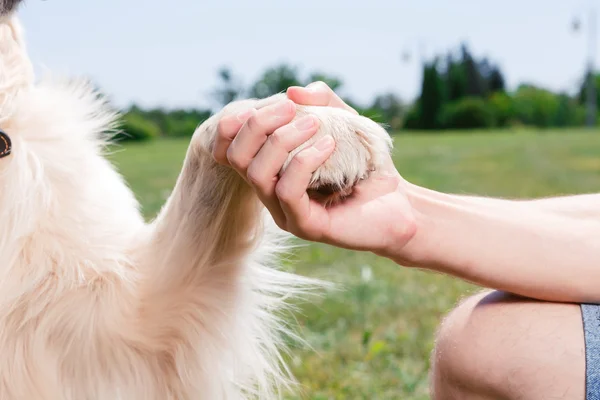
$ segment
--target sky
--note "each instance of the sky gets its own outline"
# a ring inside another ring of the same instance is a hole
[[[464,41],[477,57],[487,56],[500,65],[510,89],[522,82],[538,84],[553,90],[572,91],[579,85],[590,46],[588,31],[590,11],[595,0],[315,0],[290,1],[276,0],[221,0],[217,1],[183,0],[28,0],[19,13],[26,32],[29,51],[39,75],[47,70],[61,74],[91,77],[120,107],[135,103],[144,107],[205,107],[211,105],[209,94],[217,83],[217,69],[228,65],[246,85],[252,83],[265,68],[284,62],[298,66],[303,76],[315,70],[339,76],[345,83],[339,92],[365,105],[378,93],[394,92],[405,101],[411,101],[419,92],[421,72],[419,54],[426,58],[455,49]],[[573,18],[582,18],[582,30],[577,34],[571,29]],[[406,51],[414,55],[407,63],[401,56]]]

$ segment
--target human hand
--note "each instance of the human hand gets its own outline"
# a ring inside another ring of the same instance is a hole
[[[322,83],[315,83],[305,88],[291,87],[287,93],[289,99],[258,110],[250,110],[237,116],[224,117],[220,122],[218,139],[214,147],[214,157],[219,163],[231,165],[255,190],[258,196],[268,209],[279,227],[303,239],[325,243],[351,249],[385,253],[389,247],[401,245],[409,240],[414,233],[414,219],[405,191],[406,183],[397,172],[389,155],[384,167],[354,187],[352,195],[338,203],[328,207],[310,198],[307,192],[312,173],[328,159],[336,145],[330,137],[325,137],[298,153],[283,174],[278,175],[290,152],[311,138],[318,131],[318,119],[308,116],[290,124],[295,115],[295,104],[344,108],[356,113],[335,94],[328,86]]]

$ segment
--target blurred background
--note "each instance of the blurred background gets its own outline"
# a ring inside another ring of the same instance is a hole
[[[395,140],[394,160],[401,173],[413,183],[447,192],[522,198],[600,191],[600,131],[597,118],[600,77],[596,69],[598,2],[590,0],[507,0],[500,2],[466,0],[326,1],[304,0],[300,2],[223,0],[209,4],[197,1],[119,0],[31,0],[20,10],[36,71],[89,77],[123,114],[123,131],[111,157],[137,194],[147,217],[152,219],[171,191],[194,128],[226,103],[244,97],[265,97],[292,86],[323,79],[360,112],[385,125]],[[457,301],[480,288],[458,280],[422,271],[408,270],[368,254],[354,253],[322,245],[305,243],[284,262],[287,269],[336,282],[341,289],[301,304],[296,318],[309,347],[294,345],[289,361],[301,384],[301,393],[288,398],[323,399],[428,399],[429,358],[437,325]]]

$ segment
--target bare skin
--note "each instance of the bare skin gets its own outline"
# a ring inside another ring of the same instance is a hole
[[[408,183],[398,172],[390,159],[386,169],[360,183],[352,197],[340,204],[326,208],[307,197],[306,190],[311,175],[327,158],[335,148],[332,143],[317,143],[296,155],[302,159],[277,179],[277,173],[288,153],[287,149],[263,145],[272,131],[286,131],[293,136],[298,129],[283,121],[271,131],[251,129],[269,116],[251,111],[244,118],[223,120],[214,156],[219,162],[231,165],[248,180],[281,228],[301,238],[355,250],[370,251],[393,260],[403,266],[426,269],[451,275],[498,291],[468,299],[446,318],[438,334],[432,373],[432,397],[438,399],[585,399],[585,359],[581,314],[578,303],[600,303],[600,269],[596,266],[600,255],[600,218],[600,195],[587,195],[519,201],[454,195],[437,192]],[[306,88],[295,87],[288,90],[288,98],[297,104],[348,107],[332,90],[322,83],[316,83]],[[251,171],[263,171],[260,177],[253,176]]]
[[[435,350],[432,357],[431,386],[431,398],[448,400],[471,399],[483,400],[516,399],[585,399],[585,353],[581,312],[578,305],[537,301],[496,291],[492,292],[487,291],[467,299],[447,316],[438,333]]]

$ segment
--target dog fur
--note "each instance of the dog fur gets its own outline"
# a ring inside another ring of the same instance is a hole
[[[322,283],[279,270],[276,257],[287,248],[286,235],[279,230],[245,181],[229,167],[215,164],[211,151],[220,117],[250,106],[260,108],[282,97],[234,102],[202,124],[194,134],[174,190],[155,220],[146,224],[132,191],[104,156],[109,134],[116,129],[117,114],[86,82],[49,78],[36,82],[16,16],[6,15],[0,18],[0,128],[13,138],[13,153],[0,161],[0,386],[0,399],[91,399],[276,399],[295,382],[283,361],[284,339],[293,332],[281,314],[290,308],[288,299],[311,291]],[[388,134],[375,122],[340,109],[300,106],[298,116],[310,113],[320,118],[321,128],[315,139],[329,133],[336,139],[336,151],[314,175],[311,186],[330,185],[345,189],[378,168],[392,144]]]
[[[6,15],[14,11],[22,1],[23,0],[0,0],[0,16]]]

